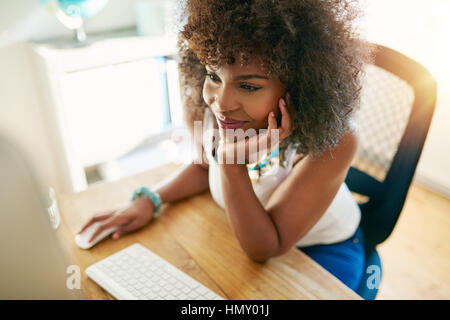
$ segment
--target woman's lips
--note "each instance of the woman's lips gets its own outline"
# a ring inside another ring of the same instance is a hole
[[[222,118],[216,117],[219,125],[220,126],[224,129],[237,129],[242,127],[247,121],[241,121],[230,118],[226,118],[228,117]]]

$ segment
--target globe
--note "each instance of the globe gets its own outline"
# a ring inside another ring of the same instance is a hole
[[[83,27],[84,19],[94,16],[102,10],[108,2],[108,0],[40,0],[41,4],[46,6],[49,11],[56,16],[61,23],[68,28],[75,31],[75,38],[77,42],[84,42],[86,39],[86,34]]]
[[[59,7],[66,15],[71,16],[78,16],[84,19],[94,16],[100,12],[104,8],[108,1],[109,0],[58,0],[57,2]]]

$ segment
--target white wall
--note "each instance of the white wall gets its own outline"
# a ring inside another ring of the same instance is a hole
[[[425,66],[433,74],[438,84],[438,98],[432,122],[419,164],[416,172],[415,181],[430,188],[450,198],[450,59],[450,0],[432,0],[428,1],[414,0],[366,0],[367,6],[366,14],[363,25],[366,38],[374,42],[382,44],[397,50],[409,56]]]

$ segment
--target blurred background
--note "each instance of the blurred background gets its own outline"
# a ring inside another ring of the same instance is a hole
[[[84,1],[30,0],[0,0],[0,133],[15,141],[26,151],[40,180],[58,193],[82,191],[92,184],[121,178],[173,161],[189,161],[194,154],[183,119],[179,90],[176,58],[177,6],[177,0],[99,0],[83,5]],[[363,0],[365,16],[358,21],[361,34],[368,40],[390,47],[403,53],[424,65],[434,76],[438,84],[438,100],[430,129],[414,180],[414,186],[421,189],[414,212],[425,210],[431,198],[442,215],[434,220],[448,231],[450,204],[450,0]],[[411,249],[409,239],[404,237],[392,248],[388,241],[382,254],[399,269],[385,269],[387,274],[383,283],[391,283],[380,290],[379,298],[450,298],[448,281],[442,283],[441,279],[450,273],[448,245],[443,246],[439,238],[428,247]],[[420,275],[405,269],[404,256],[398,256],[399,250],[413,250],[416,258],[422,254],[432,254],[432,249],[441,250],[442,259],[415,269]],[[417,218],[412,224],[418,226],[423,223]],[[417,277],[425,280],[421,283],[414,282]],[[79,7],[70,6],[78,1]],[[426,220],[424,211],[420,219]]]
[[[23,145],[33,159],[33,164],[44,183],[59,192],[83,190],[91,183],[101,180],[112,180],[151,168],[173,159],[175,150],[171,137],[174,129],[182,127],[182,114],[180,102],[176,61],[176,46],[173,1],[116,0],[74,1],[57,0],[13,1],[1,0],[0,5],[0,91],[1,119],[0,130]],[[86,38],[83,42],[74,38],[80,34]]]

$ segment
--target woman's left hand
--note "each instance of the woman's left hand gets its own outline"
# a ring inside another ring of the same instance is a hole
[[[261,154],[274,149],[280,142],[291,134],[294,128],[293,120],[288,111],[288,107],[289,99],[280,98],[278,104],[281,114],[281,127],[278,127],[274,112],[270,112],[268,116],[268,129],[261,133],[255,135],[250,138],[246,137],[238,141],[230,142],[221,139],[217,150],[219,163],[226,164],[245,164],[252,163],[259,159]]]

